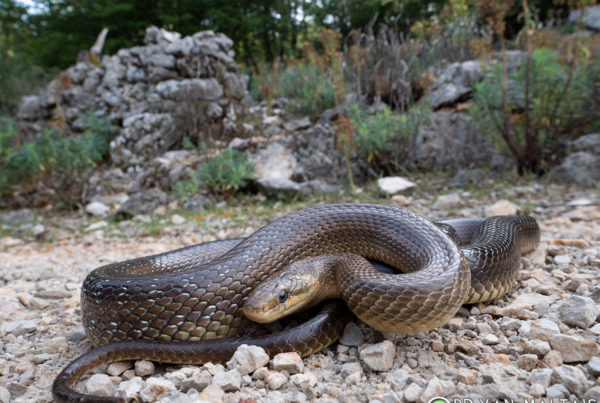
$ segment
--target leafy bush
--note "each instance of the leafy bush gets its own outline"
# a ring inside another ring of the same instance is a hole
[[[480,125],[482,133],[490,133],[499,147],[515,158],[520,173],[530,172],[540,174],[546,171],[560,156],[559,140],[561,136],[599,121],[598,100],[594,100],[594,87],[600,79],[597,61],[591,60],[587,61],[565,60],[555,51],[548,49],[538,49],[531,52],[519,68],[509,72],[503,63],[492,66],[482,81],[474,87],[474,101],[470,109],[470,113]]]
[[[247,159],[245,155],[236,150],[228,149],[219,154],[210,161],[200,166],[196,173],[190,173],[190,179],[186,181],[178,182],[175,187],[175,192],[177,196],[185,200],[193,194],[197,193],[202,187],[218,192],[226,196],[231,196],[246,185],[248,181],[254,179],[254,167]]]
[[[370,165],[381,173],[394,173],[406,166],[406,162],[413,147],[413,140],[419,128],[428,122],[430,111],[427,107],[417,106],[413,107],[403,114],[392,113],[389,108],[382,109],[370,117],[355,104],[351,117],[354,127],[354,141],[357,151]]]
[[[278,87],[279,94],[290,99],[288,106],[290,112],[295,115],[316,117],[323,111],[335,105],[335,88],[333,83],[328,74],[316,65],[306,64],[300,64],[290,68],[283,73],[281,81]]]
[[[19,144],[19,132],[11,121],[4,121],[0,126],[0,193],[9,194],[18,185],[24,186],[28,185],[35,186],[35,182],[40,183],[54,194],[56,200],[71,206],[81,202],[82,192],[85,183],[96,164],[105,157],[109,149],[109,142],[118,131],[106,118],[100,118],[91,112],[86,115],[85,132],[75,137],[69,137],[59,131],[50,129],[45,130],[39,140],[30,141]]]

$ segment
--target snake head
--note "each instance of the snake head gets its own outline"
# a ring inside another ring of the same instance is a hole
[[[295,261],[282,270],[270,276],[265,280],[258,284],[250,294],[242,309],[246,317],[253,321],[260,323],[269,323],[291,314],[314,306],[328,297],[327,293],[322,293],[323,289],[319,284],[330,267],[329,262],[319,257]]]

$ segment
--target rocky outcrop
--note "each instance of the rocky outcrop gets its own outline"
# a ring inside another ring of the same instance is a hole
[[[581,21],[582,24],[588,29],[596,31],[600,31],[600,5],[588,7],[582,10],[575,10],[571,11],[568,17],[568,22],[571,24],[577,24]]]
[[[600,134],[589,134],[580,137],[572,143],[571,147],[572,153],[568,155],[562,163],[551,171],[550,178],[555,181],[566,183],[576,183],[584,185],[590,185],[600,183]]]
[[[80,62],[64,71],[38,94],[25,97],[21,100],[17,116],[21,127],[27,135],[34,136],[48,126],[50,121],[60,121],[67,131],[76,132],[82,128],[82,118],[87,109],[109,117],[120,126],[120,133],[111,144],[111,156],[114,164],[125,168],[146,162],[170,149],[185,135],[201,137],[219,137],[224,134],[230,136],[236,133],[244,101],[247,95],[247,76],[239,74],[234,58],[233,43],[227,36],[205,30],[188,37],[151,26],[146,32],[144,45],[122,50],[111,56],[104,56],[98,66],[89,61]]]

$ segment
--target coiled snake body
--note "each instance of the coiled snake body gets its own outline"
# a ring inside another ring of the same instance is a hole
[[[332,204],[313,207],[287,215],[260,229],[247,238],[199,245],[161,254],[113,264],[96,269],[85,280],[82,291],[82,316],[87,335],[95,345],[105,345],[85,354],[63,370],[52,385],[56,400],[75,401],[119,401],[114,398],[90,398],[72,390],[71,386],[79,376],[97,365],[118,360],[147,359],[172,363],[199,363],[209,361],[226,361],[243,340],[218,339],[236,335],[245,324],[242,307],[255,285],[294,262],[320,255],[351,253],[395,267],[408,273],[394,277],[402,278],[400,287],[391,292],[373,276],[356,288],[350,308],[362,311],[360,316],[384,318],[385,330],[412,332],[434,328],[448,321],[463,303],[488,300],[503,295],[515,281],[520,254],[534,248],[539,239],[539,230],[534,219],[523,216],[472,220],[450,220],[436,225],[409,211],[388,206],[363,204]],[[342,330],[348,316],[343,304],[332,302],[311,321],[281,334],[245,341],[264,346],[269,353],[294,350],[306,355],[332,344]]]

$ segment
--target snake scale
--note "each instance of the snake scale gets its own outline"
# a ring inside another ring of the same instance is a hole
[[[120,360],[144,359],[177,364],[227,361],[240,343],[262,345],[269,354],[285,351],[296,351],[305,356],[328,346],[338,338],[350,315],[345,305],[337,301],[328,302],[315,317],[299,326],[274,335],[251,338],[233,338],[245,325],[243,306],[253,289],[270,276],[279,272],[294,262],[323,255],[350,253],[397,268],[407,273],[394,277],[403,278],[404,287],[389,293],[376,274],[355,289],[350,309],[375,309],[372,314],[361,312],[360,317],[378,316],[386,318],[386,324],[404,332],[420,331],[437,327],[449,320],[464,303],[489,300],[503,295],[515,282],[521,253],[534,249],[539,241],[539,229],[535,220],[525,216],[448,220],[435,224],[407,210],[383,205],[361,204],[328,204],[309,208],[286,215],[261,228],[246,239],[236,239],[204,244],[100,267],[89,274],[83,284],[81,302],[84,329],[96,348],[76,359],[61,372],[53,384],[53,395],[57,401],[102,402],[125,401],[114,397],[95,397],[76,392],[72,386],[81,375],[102,364]]]

